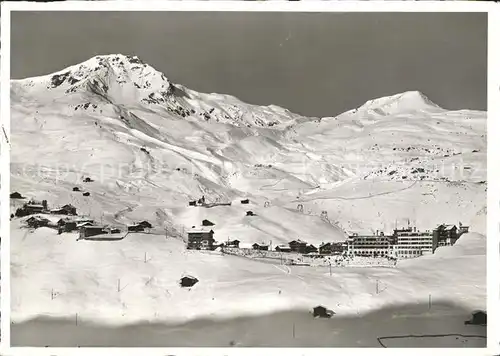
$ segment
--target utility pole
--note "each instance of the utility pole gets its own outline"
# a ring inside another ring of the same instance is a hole
[[[378,296],[379,292],[379,281],[377,278],[376,285],[376,293]]]
[[[118,284],[117,289],[119,293],[120,291],[120,279],[118,279]]]
[[[330,278],[332,275],[331,262],[329,259],[329,266],[330,274]]]
[[[429,311],[431,308],[431,294],[429,294]]]

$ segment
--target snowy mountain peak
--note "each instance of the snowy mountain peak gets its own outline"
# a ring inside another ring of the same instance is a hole
[[[356,110],[366,112],[367,111],[382,115],[391,115],[400,112],[416,111],[434,109],[441,109],[438,105],[431,101],[429,98],[419,91],[409,91],[368,101]]]

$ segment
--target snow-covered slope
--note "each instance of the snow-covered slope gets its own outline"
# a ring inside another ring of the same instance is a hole
[[[198,93],[173,82],[135,56],[102,55],[50,75],[12,81],[11,162],[11,189],[31,198],[46,199],[52,207],[72,202],[81,214],[119,226],[146,219],[155,225],[151,235],[130,236],[120,242],[77,242],[74,234],[59,235],[45,228],[29,234],[17,218],[12,223],[12,263],[13,319],[25,319],[39,314],[64,315],[74,313],[106,321],[121,322],[155,317],[186,319],[193,310],[183,307],[188,299],[200,306],[195,316],[245,312],[259,298],[258,312],[309,305],[314,300],[339,303],[348,311],[359,305],[368,309],[410,297],[417,274],[396,271],[392,297],[375,297],[366,291],[368,281],[381,271],[339,271],[334,285],[324,285],[325,271],[313,269],[298,277],[289,276],[275,266],[219,255],[183,252],[181,241],[186,229],[206,219],[213,221],[216,240],[239,239],[242,243],[271,242],[275,245],[299,238],[315,244],[325,241],[343,241],[348,231],[386,231],[409,222],[424,230],[443,222],[470,225],[472,232],[484,237],[486,197],[486,114],[478,111],[451,111],[440,108],[417,90],[377,99],[335,117],[306,118],[279,107],[250,105],[228,95]],[[485,276],[480,269],[459,271],[450,264],[437,277],[441,297],[455,300],[456,286],[446,272],[458,278],[477,278],[479,286],[461,301],[477,305],[485,295]],[[197,274],[202,281],[192,299],[174,285],[182,272]],[[275,285],[284,289],[294,277],[304,290],[318,289],[310,297],[296,291],[284,302]],[[204,195],[208,203],[232,203],[232,206],[189,207],[188,202]],[[111,297],[106,297],[122,277],[136,286]],[[430,263],[415,260],[414,271],[427,270]],[[144,253],[155,256],[152,263],[140,262]],[[87,198],[71,189],[76,186],[92,194]],[[224,304],[210,303],[211,293]],[[154,276],[158,284],[141,285]],[[422,279],[424,294],[432,288]],[[96,181],[82,184],[83,177],[91,177]],[[51,300],[52,288],[58,291],[58,298]],[[250,198],[250,205],[241,205],[242,198]],[[435,255],[437,263],[449,264]],[[165,303],[177,307],[163,310]],[[12,210],[21,203],[12,200]],[[356,292],[356,301],[346,301]],[[229,307],[224,303],[230,299],[235,302]],[[257,216],[245,216],[249,209]],[[481,262],[485,253],[475,256]]]

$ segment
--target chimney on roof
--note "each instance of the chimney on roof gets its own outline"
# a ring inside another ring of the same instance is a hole
[[[418,231],[417,230],[415,226],[414,228],[414,232]]]

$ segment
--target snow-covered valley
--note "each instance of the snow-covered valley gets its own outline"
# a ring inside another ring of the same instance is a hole
[[[439,107],[421,93],[413,91],[368,101],[357,108],[333,117],[315,118],[299,116],[281,107],[249,105],[230,95],[198,93],[173,82],[135,56],[109,55],[99,56],[50,75],[11,81],[11,189],[29,199],[46,200],[52,208],[73,204],[81,215],[120,228],[145,219],[154,225],[149,233],[129,234],[119,241],[77,241],[78,233],[59,233],[51,228],[26,229],[24,217],[11,219],[11,251],[12,321],[18,324],[40,317],[67,318],[115,326],[143,322],[182,323],[205,318],[218,319],[307,310],[319,304],[333,309],[340,318],[404,304],[427,305],[430,296],[434,302],[453,302],[470,311],[486,307],[486,112],[467,110],[451,111]],[[471,228],[454,246],[441,247],[432,255],[399,262],[395,268],[336,268],[285,266],[207,251],[185,250],[186,230],[206,219],[214,222],[215,240],[237,239],[248,246],[255,242],[270,242],[275,246],[299,239],[315,244],[345,240],[350,233],[392,232],[395,227],[410,224],[424,231],[441,224],[465,224]],[[201,281],[190,289],[181,288],[177,280],[188,273]],[[203,197],[215,207],[188,206],[188,202]],[[11,198],[12,213],[27,201]],[[269,344],[259,338],[258,345]]]

